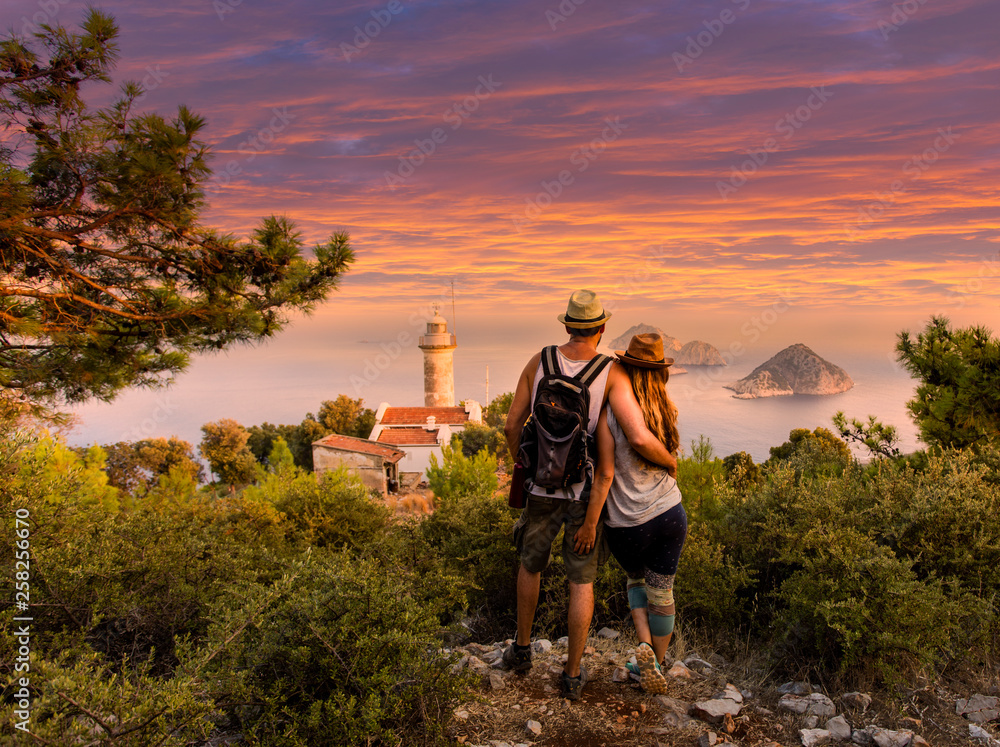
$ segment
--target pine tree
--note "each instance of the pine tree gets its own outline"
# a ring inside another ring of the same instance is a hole
[[[919,382],[914,398],[907,405],[920,431],[921,439],[926,443],[940,446],[962,448],[1000,437],[1000,340],[992,337],[988,328],[977,326],[955,330],[950,329],[949,320],[943,317],[933,317],[915,340],[905,331],[899,334],[896,350],[898,359]]]
[[[346,233],[333,233],[309,261],[301,257],[302,237],[287,218],[267,217],[245,242],[202,225],[198,218],[205,204],[203,185],[210,174],[207,146],[198,138],[206,121],[181,105],[173,119],[135,110],[143,89],[135,83],[124,84],[120,97],[107,108],[91,109],[79,94],[85,82],[109,82],[117,57],[117,27],[112,17],[92,9],[76,35],[60,27],[43,26],[31,41],[12,36],[0,42],[0,272],[0,403],[53,403],[112,398],[125,387],[162,385],[186,366],[192,353],[263,340],[281,330],[291,311],[309,311],[334,289],[354,258]]]

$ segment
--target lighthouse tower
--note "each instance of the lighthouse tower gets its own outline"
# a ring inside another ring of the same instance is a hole
[[[424,373],[425,395],[424,403],[426,407],[455,407],[453,361],[453,351],[457,347],[455,336],[447,332],[447,323],[435,305],[435,315],[427,324],[427,334],[420,336],[418,346],[424,353]]]

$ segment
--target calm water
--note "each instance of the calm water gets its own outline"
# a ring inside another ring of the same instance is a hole
[[[299,423],[307,412],[317,412],[320,402],[342,393],[361,398],[374,410],[382,400],[395,405],[423,405],[422,356],[408,330],[378,339],[308,339],[292,337],[263,348],[246,348],[196,360],[172,387],[163,390],[126,392],[114,404],[89,404],[75,408],[81,424],[67,438],[78,445],[176,435],[197,445],[201,438],[200,425],[228,416],[247,426],[264,422]],[[768,458],[770,447],[784,442],[793,428],[831,427],[831,417],[839,409],[851,417],[865,418],[871,413],[900,430],[903,451],[918,449],[915,430],[904,406],[912,395],[915,383],[889,359],[889,353],[826,357],[849,372],[857,386],[842,395],[780,397],[752,400],[734,399],[723,384],[740,379],[778,350],[758,350],[724,368],[691,368],[689,373],[671,377],[670,391],[679,408],[682,442],[686,445],[701,434],[709,437],[720,457],[743,449],[758,461]],[[456,397],[486,401],[486,374],[489,369],[489,397],[514,389],[522,365],[545,339],[472,339],[468,333],[455,354]]]

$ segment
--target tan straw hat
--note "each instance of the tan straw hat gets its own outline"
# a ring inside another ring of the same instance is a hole
[[[664,358],[663,341],[661,336],[656,333],[645,333],[632,336],[627,351],[615,351],[618,361],[622,364],[651,369],[664,369],[675,363],[673,358]]]
[[[557,316],[558,321],[570,328],[585,329],[599,326],[605,323],[612,316],[604,311],[603,306],[593,290],[582,289],[573,292],[569,300],[566,313]]]

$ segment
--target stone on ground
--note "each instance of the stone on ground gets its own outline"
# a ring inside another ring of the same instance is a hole
[[[833,739],[829,731],[822,729],[804,729],[800,731],[800,739],[803,747],[817,747],[821,745],[829,744]]]

